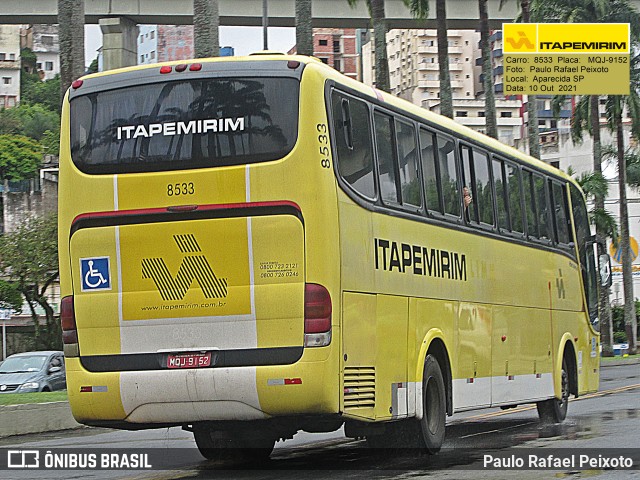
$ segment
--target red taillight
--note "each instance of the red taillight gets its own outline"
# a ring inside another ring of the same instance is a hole
[[[202,68],[202,64],[198,63],[194,63],[189,66],[189,70],[192,71],[200,71]]]
[[[178,72],[182,72],[186,70],[188,65],[186,64],[179,64],[175,66],[175,71]]]
[[[74,311],[73,296],[68,296],[61,299],[60,312],[60,317],[62,330],[63,344],[73,344],[78,343],[77,333],[77,329]]]
[[[305,302],[304,306],[305,318],[304,322],[305,328],[304,327],[305,334],[322,333],[327,332],[331,330],[331,321],[332,307],[330,294],[324,286],[316,284],[305,284]]]
[[[165,66],[167,65],[160,67],[160,73],[162,74],[166,74],[171,72],[172,71],[172,67],[170,66]]]
[[[72,88],[76,89],[80,88],[83,84],[83,80],[76,80],[71,84]]]

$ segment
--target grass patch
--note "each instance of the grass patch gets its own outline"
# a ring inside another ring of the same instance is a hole
[[[621,361],[629,360],[640,359],[640,354],[636,354],[636,355],[617,356],[611,357],[601,357],[601,361],[606,362]]]
[[[61,401],[65,401],[68,399],[66,390],[62,391],[27,393],[14,393],[0,394],[0,406],[5,405],[27,404],[36,403],[54,402]]]

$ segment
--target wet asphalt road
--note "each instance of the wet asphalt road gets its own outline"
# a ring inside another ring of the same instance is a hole
[[[439,455],[431,456],[396,450],[374,451],[367,449],[364,441],[347,439],[339,432],[327,434],[299,434],[290,441],[279,443],[267,463],[254,469],[238,466],[221,470],[204,461],[195,447],[192,435],[178,428],[130,432],[101,429],[88,429],[9,438],[0,441],[1,448],[69,448],[78,451],[83,448],[121,448],[131,450],[151,448],[161,452],[168,470],[158,471],[44,471],[40,470],[0,472],[0,478],[7,479],[117,479],[203,479],[208,478],[267,479],[308,478],[312,479],[355,478],[413,479],[430,478],[470,479],[529,478],[640,478],[640,471],[571,468],[554,471],[500,471],[483,469],[484,454],[503,455],[521,448],[543,448],[542,452],[559,452],[563,449],[575,448],[594,453],[609,453],[625,448],[636,448],[640,456],[640,364],[602,368],[600,391],[571,401],[567,419],[560,425],[543,426],[539,423],[535,406],[525,406],[509,410],[490,409],[455,415],[448,420],[446,443]]]

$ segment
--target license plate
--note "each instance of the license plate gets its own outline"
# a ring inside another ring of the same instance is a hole
[[[211,364],[211,352],[205,353],[173,354],[168,355],[167,362],[167,368],[177,369],[182,368],[198,368],[209,367]]]

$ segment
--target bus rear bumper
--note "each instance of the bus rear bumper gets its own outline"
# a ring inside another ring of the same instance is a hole
[[[174,425],[212,421],[249,421],[281,416],[312,414],[334,414],[338,412],[338,375],[328,359],[320,361],[301,361],[292,365],[272,366],[187,369],[125,372],[89,372],[83,368],[78,358],[67,358],[68,393],[73,416],[80,422],[92,425],[123,422],[134,425]]]

